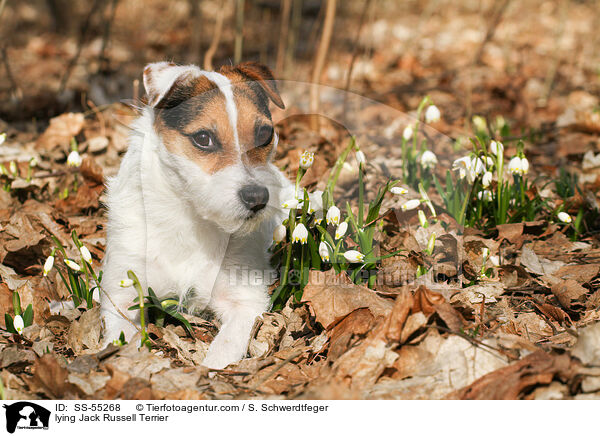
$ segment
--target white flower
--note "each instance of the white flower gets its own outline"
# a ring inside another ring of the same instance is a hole
[[[489,248],[485,247],[482,250],[482,258],[486,261],[489,256]]]
[[[422,154],[420,158],[420,162],[422,167],[426,169],[430,169],[434,167],[438,162],[436,155],[432,152],[428,150],[427,150],[422,153]]]
[[[421,210],[418,211],[418,215],[419,221],[421,226],[425,228],[428,227],[428,222],[425,213]]]
[[[570,223],[572,222],[572,218],[568,213],[564,212],[560,212],[557,216],[560,221],[564,223]]]
[[[365,255],[355,250],[350,250],[345,252],[343,256],[348,262],[353,263],[359,263],[363,261],[365,257]]]
[[[502,154],[503,154],[504,150],[504,147],[502,143],[498,141],[492,140],[490,143],[489,149],[491,153],[495,155]]]
[[[527,174],[529,167],[529,162],[525,157],[521,158],[518,156],[514,156],[510,161],[508,167],[508,171],[513,174],[522,175]]]
[[[37,161],[36,157],[32,157],[29,162],[29,166],[32,168],[37,166],[38,165],[38,161]]]
[[[309,200],[309,206],[308,211],[309,213],[313,213],[319,210],[323,210],[323,200],[322,202],[323,191],[318,190],[308,194]]]
[[[0,133],[0,145],[2,145],[5,141],[7,136],[6,133],[2,133],[1,135]]]
[[[488,168],[493,166],[495,162],[493,158],[489,156],[487,156],[485,157],[487,165]]]
[[[279,224],[274,230],[273,235],[273,240],[276,244],[284,240],[286,236],[287,232],[286,228],[283,224]]]
[[[327,224],[335,224],[335,225],[339,224],[340,220],[340,209],[335,206],[331,206],[328,211],[326,215],[326,218]]]
[[[43,271],[43,276],[47,276],[50,271],[53,267],[54,263],[54,257],[55,256],[51,255],[46,260],[44,264]]]
[[[119,282],[119,286],[124,288],[132,286],[134,284],[133,280],[129,279],[123,279]]]
[[[366,158],[365,153],[360,150],[356,152],[356,160],[359,166],[359,168],[363,168],[366,164]]]
[[[23,319],[20,315],[16,315],[13,321],[13,325],[16,331],[20,334],[22,334],[24,327],[24,323]]]
[[[482,180],[482,184],[484,188],[486,188],[490,186],[492,181],[493,176],[491,172],[487,171],[486,171],[483,176]]]
[[[90,263],[91,263],[92,259],[92,258],[91,254],[87,247],[83,246],[80,248],[80,252],[82,257],[85,262]]]
[[[408,191],[406,188],[402,187],[392,187],[390,190],[391,193],[397,195],[403,195],[408,193]]]
[[[432,123],[436,122],[440,120],[441,116],[440,110],[434,105],[430,105],[427,109],[425,113],[425,119],[426,123]]]
[[[307,242],[308,232],[307,228],[301,223],[299,223],[295,228],[292,234],[292,242],[301,242],[299,243],[304,244]]]
[[[344,221],[345,222],[341,222],[337,228],[335,234],[335,239],[339,239],[343,237],[346,233],[348,228],[348,223]]]
[[[411,139],[413,135],[413,129],[412,125],[409,125],[404,128],[403,133],[402,135],[403,139],[407,141]]]
[[[80,271],[81,269],[80,265],[77,263],[69,259],[65,259],[64,261],[67,266],[71,269],[75,271]]]
[[[318,209],[320,210],[316,210],[314,215],[315,221],[318,224],[322,223],[322,222],[324,218],[324,214],[322,209]]]
[[[16,175],[18,172],[18,168],[15,161],[11,161],[9,164],[9,168],[11,173]]]
[[[413,200],[409,200],[402,205],[401,208],[403,211],[407,211],[415,209],[420,206],[421,201],[418,199],[411,199]]]
[[[281,206],[282,208],[287,209],[295,209],[299,206],[301,202],[300,202],[296,199],[292,199],[285,201]]]
[[[478,115],[476,115],[472,117],[472,121],[474,126],[477,131],[486,131],[487,129],[487,124],[485,118],[482,117]]]
[[[477,196],[479,200],[482,200],[486,202],[489,202],[493,200],[492,194],[490,190],[484,189],[486,190],[480,191],[478,192]]]
[[[483,162],[479,157],[469,156],[465,156],[465,157],[457,159],[453,162],[452,170],[459,170],[459,178],[463,179],[463,178],[467,177],[468,182],[472,184],[477,177],[485,172],[485,166]]]
[[[310,168],[313,165],[314,161],[314,152],[304,151],[300,158],[300,166],[301,168],[306,170]]]
[[[428,254],[431,255],[433,254],[435,247],[436,238],[436,234],[434,231],[430,236],[429,240],[428,241],[427,249],[426,249]]]
[[[330,259],[330,255],[328,246],[326,242],[322,241],[319,246],[319,254],[321,258],[324,262],[328,262]]]
[[[79,167],[82,163],[82,159],[80,155],[77,151],[72,151],[68,156],[67,160],[67,164],[70,166],[75,167]]]

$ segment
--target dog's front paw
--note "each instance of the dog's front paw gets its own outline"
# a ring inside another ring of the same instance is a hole
[[[222,369],[229,365],[238,361],[244,357],[246,349],[243,343],[236,343],[221,341],[218,335],[213,341],[210,346],[206,356],[202,363],[203,366],[212,369]]]

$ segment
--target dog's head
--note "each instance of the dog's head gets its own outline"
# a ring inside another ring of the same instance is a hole
[[[201,217],[215,222],[227,232],[250,230],[280,206],[279,190],[281,183],[276,170],[270,163],[275,152],[277,140],[269,108],[269,101],[284,109],[284,105],[270,70],[261,64],[251,62],[221,68],[219,72],[206,72],[195,66],[178,66],[172,63],[162,62],[148,65],[144,71],[144,82],[149,104],[154,110],[154,128],[161,141],[159,153],[161,165],[165,168],[169,182],[192,206]]]

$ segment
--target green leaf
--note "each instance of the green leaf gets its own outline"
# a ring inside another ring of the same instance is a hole
[[[10,332],[11,333],[17,333],[16,329],[14,327],[13,318],[7,313],[5,313],[5,320],[6,330]]]
[[[33,308],[32,304],[29,304],[26,309],[22,316],[25,328],[31,325],[32,325],[33,321],[34,314],[33,312]]]

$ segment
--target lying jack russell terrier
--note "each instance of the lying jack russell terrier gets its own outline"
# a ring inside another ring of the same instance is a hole
[[[131,269],[137,274],[144,289],[151,287],[160,298],[175,294],[188,300],[196,308],[207,308],[214,312],[223,325],[211,344],[203,364],[211,368],[222,368],[244,357],[255,318],[269,308],[268,279],[270,270],[267,250],[272,241],[273,228],[285,218],[280,206],[292,185],[271,163],[277,143],[269,108],[269,100],[282,109],[284,105],[269,69],[255,62],[224,67],[218,72],[204,71],[195,66],[177,66],[171,63],[160,62],[148,65],[144,71],[144,84],[148,97],[148,105],[134,123],[128,149],[116,177],[108,180],[107,195],[108,217],[107,244],[102,285],[109,296],[102,295],[101,306],[105,325],[104,336],[106,344],[117,338],[122,330],[128,340],[137,329],[119,313],[128,314],[133,322],[139,321],[128,309],[137,295],[133,287],[121,288],[119,284]]]

